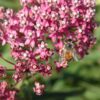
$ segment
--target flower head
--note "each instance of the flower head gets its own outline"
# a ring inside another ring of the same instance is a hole
[[[4,12],[0,14],[0,19],[5,20],[2,22],[0,22],[0,41],[2,45],[9,44],[11,48],[11,54],[16,63],[14,66],[15,73],[14,73],[13,77],[16,82],[22,80],[25,73],[31,74],[31,75],[39,73],[44,76],[48,76],[52,75],[52,67],[50,64],[51,60],[53,61],[53,65],[56,67],[57,71],[67,67],[69,62],[73,59],[76,54],[79,58],[82,58],[87,54],[89,50],[95,43],[95,38],[93,34],[93,31],[96,25],[94,20],[95,12],[95,0],[20,0],[20,1],[22,8],[17,12],[15,12],[11,9],[4,10],[0,7],[0,12]],[[38,95],[39,95],[43,92],[44,86],[45,85],[41,85],[37,82],[35,83],[34,92]],[[3,75],[4,71],[5,70],[1,67],[0,69],[1,71],[0,75]],[[69,51],[71,55],[67,56],[67,54]],[[55,54],[57,56],[55,60],[54,58]],[[70,46],[69,43],[73,44],[73,46]],[[63,60],[59,60],[62,56]],[[68,57],[72,58],[68,61]]]

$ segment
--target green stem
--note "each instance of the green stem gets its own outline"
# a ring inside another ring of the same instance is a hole
[[[7,62],[8,63],[12,65],[16,65],[15,64],[9,61],[3,57],[1,56],[0,58]]]

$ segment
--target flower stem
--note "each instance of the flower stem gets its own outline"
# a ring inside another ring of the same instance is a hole
[[[7,62],[8,63],[12,65],[16,65],[13,63],[1,56],[0,58]]]
[[[14,69],[5,69],[8,71],[14,71]]]

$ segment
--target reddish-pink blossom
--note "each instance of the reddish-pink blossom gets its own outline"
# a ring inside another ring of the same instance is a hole
[[[0,100],[15,100],[16,91],[12,90],[9,90],[8,85],[8,83],[4,81],[2,82],[0,82]]]
[[[42,84],[42,86],[39,82],[35,82],[35,88],[34,86],[33,91],[38,95],[42,95],[44,91],[45,86]]]
[[[5,9],[0,8],[0,21],[1,19],[0,26],[0,41],[2,45],[9,44],[11,48],[11,54],[13,58],[16,62],[14,65],[15,74],[14,72],[13,79],[17,82],[18,82],[23,79],[25,73],[27,73],[31,75],[39,73],[44,76],[48,76],[52,75],[52,67],[50,64],[51,60],[54,65],[56,70],[59,71],[63,68],[67,68],[69,61],[65,59],[61,60],[59,58],[63,58],[62,49],[63,48],[67,51],[71,51],[72,48],[75,54],[71,54],[73,59],[76,54],[79,58],[83,58],[88,52],[91,47],[95,44],[95,38],[93,34],[93,31],[96,25],[95,22],[94,18],[95,14],[95,0],[20,0],[21,5],[21,9],[17,12],[13,11],[12,9],[8,9],[4,10]],[[38,96],[39,95],[43,92],[44,86],[45,85],[40,85],[37,81],[35,84],[34,90]],[[3,75],[4,71],[2,67],[1,67],[0,71],[1,69],[0,75]],[[74,46],[70,46],[69,44],[70,43]],[[56,58],[56,60],[54,56],[58,56]]]

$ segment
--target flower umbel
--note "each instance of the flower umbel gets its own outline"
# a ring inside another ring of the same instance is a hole
[[[16,83],[17,82],[21,81],[25,78],[26,74],[28,75],[32,75],[32,76],[38,73],[45,77],[47,76],[51,76],[53,67],[56,67],[55,70],[59,71],[63,68],[65,68],[69,65],[67,64],[74,59],[76,60],[84,57],[95,43],[95,38],[93,34],[93,30],[94,30],[96,26],[94,18],[95,14],[95,0],[20,0],[20,1],[22,8],[17,12],[13,11],[12,9],[8,9],[0,8],[0,41],[2,45],[4,45],[9,44],[11,49],[11,54],[16,63],[14,64],[4,59],[2,59],[13,65],[14,72],[13,77]],[[35,82],[35,87],[33,88],[34,92],[38,95],[40,95],[43,93],[45,86],[37,82]],[[1,66],[0,68],[0,76],[4,76],[5,75],[5,71]],[[55,55],[58,55],[57,59],[53,59]],[[52,59],[54,66],[52,66],[50,63]],[[15,94],[15,92],[12,93]],[[8,92],[11,93],[13,92]]]

